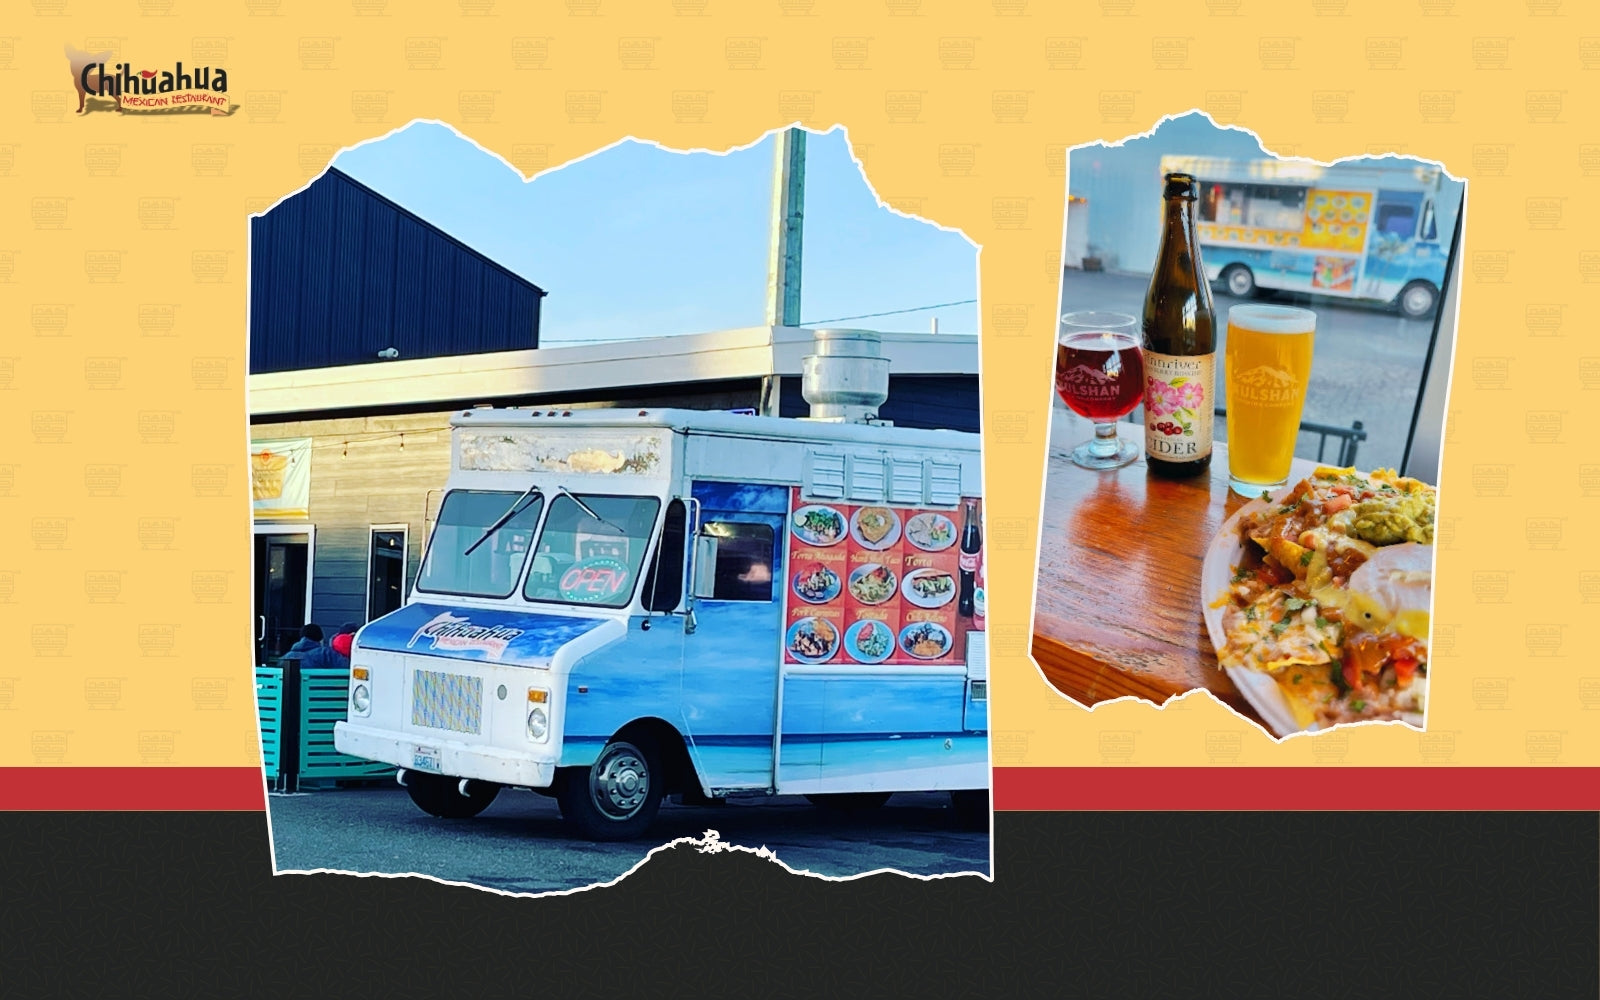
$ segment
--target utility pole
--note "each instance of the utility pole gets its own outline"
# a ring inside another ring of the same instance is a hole
[[[766,325],[795,327],[800,325],[802,247],[804,202],[806,133],[803,129],[789,128],[775,136],[775,152],[766,314]],[[769,375],[763,379],[758,410],[764,416],[780,416],[781,376]]]
[[[803,129],[789,128],[775,137],[775,157],[766,321],[769,326],[798,326],[800,321],[802,245],[804,204],[806,135]]]

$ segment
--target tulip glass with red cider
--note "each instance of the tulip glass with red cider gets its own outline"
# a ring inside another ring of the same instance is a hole
[[[1141,455],[1137,443],[1118,437],[1117,422],[1140,404],[1144,391],[1144,365],[1138,321],[1131,315],[1086,310],[1063,315],[1057,348],[1055,382],[1057,393],[1072,411],[1095,422],[1095,437],[1073,449],[1072,462],[1087,469],[1107,470],[1129,465]]]

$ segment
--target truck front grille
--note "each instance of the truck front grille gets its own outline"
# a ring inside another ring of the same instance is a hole
[[[470,734],[479,734],[481,730],[482,690],[482,678],[418,669],[413,674],[413,700],[411,720],[413,725]]]

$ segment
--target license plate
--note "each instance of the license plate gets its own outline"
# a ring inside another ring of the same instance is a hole
[[[433,748],[417,747],[413,752],[413,769],[418,770],[439,773],[441,769],[439,751]]]

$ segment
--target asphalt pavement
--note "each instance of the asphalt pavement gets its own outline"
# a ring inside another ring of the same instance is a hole
[[[778,796],[735,800],[719,808],[664,804],[649,838],[631,843],[594,843],[577,838],[564,825],[554,799],[526,791],[503,790],[485,812],[472,820],[441,820],[422,813],[400,787],[340,788],[268,797],[277,872],[327,870],[361,873],[416,873],[518,893],[561,891],[608,883],[630,871],[655,848],[682,838],[704,839],[711,830],[721,844],[769,850],[790,869],[831,877],[846,877],[883,869],[921,875],[990,872],[989,832],[961,828],[944,794],[902,792],[877,809],[851,814],[818,808],[802,798]],[[700,850],[692,845],[672,850]]]
[[[1318,315],[1311,380],[1302,420],[1345,427],[1360,420],[1369,437],[1357,447],[1356,464],[1363,469],[1401,466],[1414,408],[1423,380],[1423,368],[1434,323],[1432,318],[1409,320],[1392,310],[1318,297],[1267,293],[1255,301],[1312,308]],[[1140,316],[1149,278],[1145,276],[1066,269],[1061,312],[1104,309]],[[1219,364],[1217,391],[1219,405],[1227,405],[1220,368],[1228,307],[1246,301],[1213,291],[1217,320]],[[1317,435],[1302,433],[1297,449],[1298,456],[1316,460]],[[1330,439],[1324,459],[1335,460],[1337,442]],[[1216,437],[1226,441],[1225,419],[1217,420]]]

